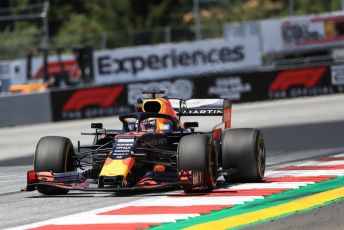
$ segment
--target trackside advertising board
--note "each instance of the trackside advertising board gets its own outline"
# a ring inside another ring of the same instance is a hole
[[[78,80],[80,80],[81,72],[78,64],[76,59],[75,59],[74,55],[66,54],[65,55],[61,55],[61,60],[59,60],[57,56],[53,55],[49,56],[48,61],[48,76],[51,77],[57,76],[59,74],[64,71],[67,72],[71,79]],[[39,79],[43,77],[44,67],[43,59],[44,58],[40,57],[38,58],[34,58],[32,61],[32,78],[35,79]]]
[[[157,81],[136,83],[128,84],[127,88],[128,98],[128,103],[134,105],[137,99],[146,96],[139,92],[139,88],[142,90],[148,90],[158,86],[165,91],[168,96],[172,98],[181,98],[185,99],[196,98],[226,98],[235,103],[259,101],[292,98],[307,96],[314,96],[339,93],[344,93],[344,64],[329,66],[319,66],[280,70],[276,71],[263,71],[251,73],[244,73],[210,74],[206,76],[194,78]],[[175,89],[181,84],[185,85],[181,91]]]
[[[334,12],[336,13],[327,14],[304,16],[264,20],[260,21],[260,33],[262,38],[263,52],[266,53],[271,53],[302,50],[307,49],[321,48],[321,49],[334,47],[338,46],[342,46],[344,39],[344,12]]]
[[[144,81],[132,83],[120,84],[112,84],[87,88],[77,88],[65,90],[57,90],[51,92],[51,101],[54,121],[88,118],[120,114],[126,112],[132,111],[138,99],[147,97],[147,95],[142,95],[142,90],[150,90],[153,88],[164,90],[169,98],[180,98],[184,99],[201,98],[226,98],[235,103],[259,101],[331,94],[340,93],[344,93],[344,63],[339,63],[334,65],[323,65],[310,67],[282,69],[271,71],[263,71],[248,73],[215,73],[194,77],[182,77],[152,81]]]
[[[48,75],[49,79],[57,76],[63,72],[67,72],[70,79],[74,81],[75,83],[80,82],[81,72],[77,61],[73,55],[66,54],[61,56],[61,60],[60,61],[56,55],[49,56],[48,61]],[[27,59],[17,59],[19,60],[3,61],[0,62],[0,78],[5,77],[10,80],[10,85],[17,85],[24,84],[30,79],[27,79]],[[42,79],[44,74],[44,68],[43,57],[39,56],[32,59],[31,74],[31,78],[35,80]]]
[[[196,42],[175,43],[147,46],[98,51],[94,53],[95,84],[117,83],[168,78],[188,75],[190,77],[200,74],[218,72],[230,71],[261,66],[261,57],[258,40],[255,37],[244,40],[240,39],[233,39],[229,40],[221,39],[208,40]]]
[[[128,105],[127,100],[126,85],[108,85],[106,86],[78,88],[73,88],[62,90],[57,90],[51,91],[52,117],[54,121],[68,120],[98,117],[107,116],[125,113],[131,111],[131,106]]]

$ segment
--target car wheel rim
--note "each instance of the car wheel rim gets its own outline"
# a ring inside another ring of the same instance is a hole
[[[263,177],[265,169],[265,148],[263,139],[260,137],[259,136],[258,143],[258,147],[257,164],[259,173],[261,178]]]

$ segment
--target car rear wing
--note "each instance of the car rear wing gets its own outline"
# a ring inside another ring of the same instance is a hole
[[[213,116],[222,117],[222,123],[224,123],[226,128],[230,128],[231,124],[231,116],[232,106],[231,102],[227,99],[191,99],[187,100],[181,99],[169,99],[172,107],[179,117],[190,116]]]

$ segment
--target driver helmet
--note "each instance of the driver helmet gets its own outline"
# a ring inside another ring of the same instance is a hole
[[[156,131],[157,124],[156,119],[152,118],[149,118],[147,119],[143,121],[142,120],[141,127],[142,131],[145,131],[152,132]]]

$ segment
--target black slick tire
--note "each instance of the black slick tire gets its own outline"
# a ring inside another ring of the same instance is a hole
[[[204,180],[206,187],[201,190],[196,191],[209,192],[214,189],[216,181],[216,164],[215,166],[216,159],[214,159],[215,155],[210,143],[210,137],[206,135],[196,134],[182,137],[179,143],[178,148],[178,171],[196,171],[203,172]],[[184,192],[189,193],[193,191],[192,185],[183,184],[182,188]]]
[[[36,148],[34,160],[34,169],[36,172],[49,171],[47,172],[59,173],[71,171],[74,171],[75,169],[73,161],[73,157],[75,154],[73,145],[69,139],[64,137],[54,136],[47,136],[41,138],[38,143]],[[39,192],[46,195],[60,195],[67,194],[69,190],[64,189],[49,187],[43,187],[39,186],[38,189]]]
[[[260,182],[264,176],[265,168],[265,157],[266,159],[265,146],[263,136],[259,130],[255,129],[243,128],[238,129],[230,129],[225,131],[222,136],[222,168],[225,170],[231,169],[233,168],[238,170],[235,174],[227,176],[225,181],[236,182]]]

